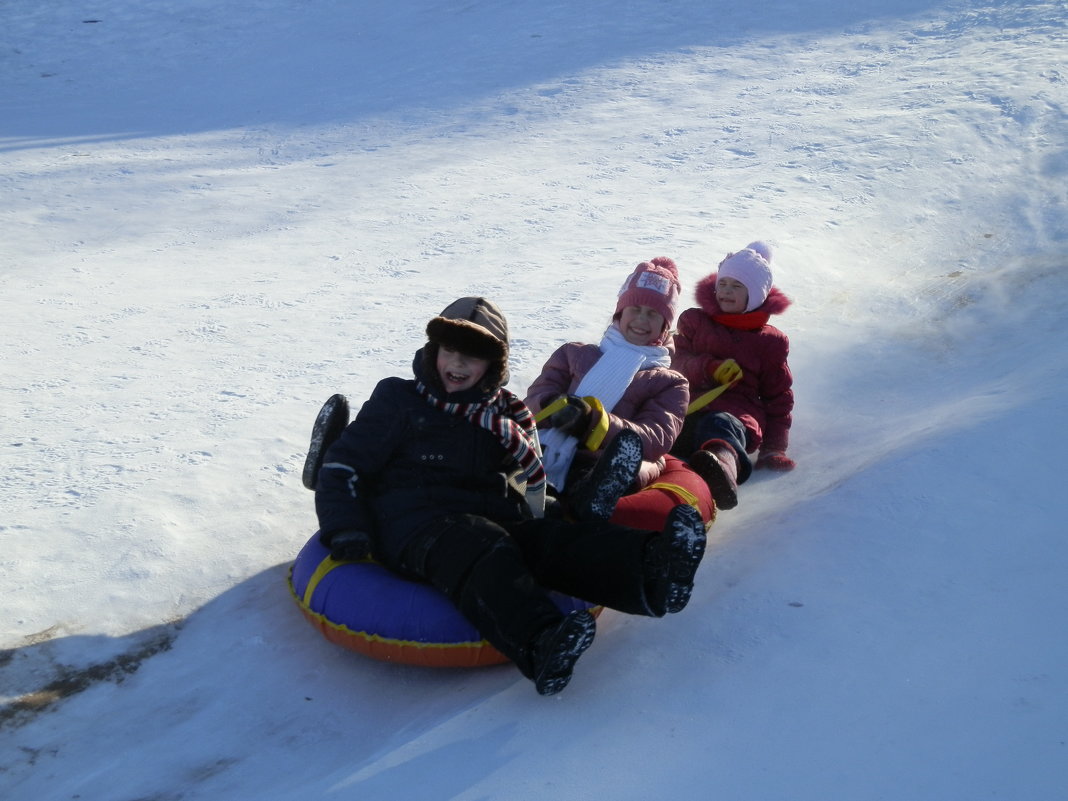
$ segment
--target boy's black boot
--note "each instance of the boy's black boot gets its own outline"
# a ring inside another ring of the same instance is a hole
[[[604,450],[589,474],[576,483],[568,494],[569,507],[573,517],[579,521],[608,520],[613,513],[617,502],[635,483],[642,460],[642,443],[638,434],[629,429],[623,429]]]
[[[703,443],[700,450],[693,453],[689,460],[689,465],[707,484],[718,509],[729,510],[738,506],[738,456],[733,446],[721,439],[711,439]]]
[[[698,510],[688,504],[675,506],[669,514],[662,534],[652,537],[646,546],[645,559],[645,585],[646,603],[651,615],[657,617],[681,611],[687,604],[692,594],[694,578],[705,551],[707,538],[704,522]]]
[[[308,489],[314,491],[326,451],[341,434],[349,423],[350,411],[347,399],[344,395],[336,394],[328,399],[321,409],[314,423],[308,452],[302,474],[302,483]]]
[[[592,644],[595,633],[595,619],[591,613],[583,610],[570,612],[560,621],[541,632],[535,639],[530,650],[532,673],[531,677],[539,694],[544,695],[556,694],[565,688],[571,678],[575,664],[584,651]]]

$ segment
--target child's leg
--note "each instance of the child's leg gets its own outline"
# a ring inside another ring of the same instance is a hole
[[[693,450],[699,449],[703,443],[710,439],[722,439],[734,448],[737,458],[737,483],[742,484],[750,477],[753,468],[751,460],[746,450],[748,435],[744,425],[734,416],[725,412],[710,412],[700,416],[695,426]]]
[[[681,611],[689,597],[694,575],[703,555],[706,538],[703,521],[697,511],[683,505],[673,510],[662,533],[623,527],[604,521],[575,522],[543,519],[526,521],[509,527],[535,580],[551,589],[626,613],[659,616],[669,612]]]
[[[534,579],[548,588],[594,603],[632,614],[644,614],[643,560],[646,543],[656,533],[642,530],[624,528],[601,520],[578,522],[540,518],[508,526]]]
[[[604,449],[588,473],[569,481],[567,492],[567,506],[576,520],[606,520],[612,515],[619,497],[636,488],[636,481],[642,460],[642,442],[638,434],[631,430],[622,430]]]
[[[405,572],[426,580],[447,595],[461,612],[490,643],[516,664],[525,675],[532,678],[536,668],[532,647],[539,634],[561,623],[565,616],[532,577],[515,542],[504,529],[487,519],[473,515],[449,515],[417,537],[405,550],[400,567]]]

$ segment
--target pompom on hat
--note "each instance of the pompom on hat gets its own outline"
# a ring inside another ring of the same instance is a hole
[[[624,309],[629,306],[645,306],[655,310],[665,318],[665,326],[660,337],[655,344],[663,344],[668,332],[672,329],[678,309],[681,286],[676,265],[672,259],[665,257],[659,257],[640,263],[627,278],[620,289],[613,319],[618,319]]]
[[[745,286],[748,292],[748,302],[745,311],[750,312],[760,307],[766,300],[772,288],[772,276],[771,267],[772,249],[766,242],[756,241],[747,245],[745,249],[729,254],[718,266],[718,278],[732,278]]]

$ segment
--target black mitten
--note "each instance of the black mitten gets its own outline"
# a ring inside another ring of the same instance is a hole
[[[327,538],[321,540],[324,545],[330,548],[332,558],[339,561],[358,561],[366,558],[370,555],[371,545],[369,534],[359,530],[343,530],[332,534]]]
[[[567,397],[567,404],[549,417],[552,426],[563,433],[581,438],[589,427],[592,415],[592,408],[585,400],[580,397],[572,395]]]

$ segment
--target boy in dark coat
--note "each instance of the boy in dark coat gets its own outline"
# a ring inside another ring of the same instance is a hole
[[[414,379],[388,378],[380,382],[353,421],[325,454],[315,492],[322,541],[335,558],[362,558],[369,547],[383,565],[405,577],[424,580],[443,591],[488,641],[519,667],[543,695],[559,692],[569,681],[576,661],[592,642],[596,623],[589,611],[562,613],[547,593],[550,589],[627,613],[660,616],[686,607],[705,545],[705,530],[698,511],[688,506],[675,507],[662,533],[623,528],[596,517],[579,522],[544,516],[545,480],[532,415],[523,402],[507,389],[508,326],[498,307],[482,297],[462,297],[426,325],[427,343],[414,355]]]
[[[709,485],[718,508],[729,509],[737,505],[737,486],[748,479],[754,466],[749,454],[759,450],[755,467],[781,471],[793,470],[795,462],[786,455],[794,401],[791,372],[788,364],[789,342],[785,333],[768,323],[771,316],[783,313],[791,301],[772,284],[771,248],[759,240],[721,261],[717,271],[698,282],[694,291],[699,306],[680,315],[672,366],[689,379],[691,404],[699,403],[703,394],[718,387],[725,389],[705,406],[690,414],[672,453],[687,460]]]

